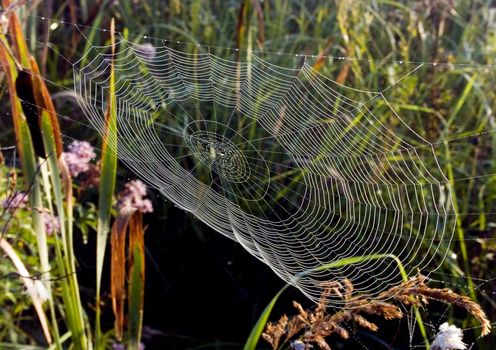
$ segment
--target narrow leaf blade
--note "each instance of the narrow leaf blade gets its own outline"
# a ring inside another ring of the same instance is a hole
[[[144,233],[142,221],[142,215],[140,211],[136,211],[131,218],[129,237],[129,248],[130,254],[129,273],[130,279],[128,288],[129,300],[128,308],[129,310],[129,323],[128,327],[129,331],[130,348],[138,350],[140,342],[141,336],[143,316],[144,297],[145,267]]]

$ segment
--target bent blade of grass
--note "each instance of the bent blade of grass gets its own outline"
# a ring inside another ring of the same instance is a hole
[[[43,302],[40,296],[40,292],[36,292],[39,287],[40,286],[36,286],[37,281],[44,289],[44,285],[39,281],[33,279],[12,246],[4,239],[0,237],[0,247],[10,259],[14,265],[24,284],[28,293],[33,301],[33,305],[38,316],[43,332],[48,344],[50,345],[52,344],[52,340],[49,329],[48,324],[47,318],[43,309]]]

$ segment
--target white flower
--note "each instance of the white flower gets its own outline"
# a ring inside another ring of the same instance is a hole
[[[454,325],[450,325],[447,323],[443,323],[439,328],[439,332],[437,333],[435,338],[431,346],[431,350],[462,350],[467,348],[465,342],[464,344],[462,340],[463,336],[462,330]]]
[[[43,304],[43,302],[48,300],[50,296],[47,290],[42,282],[38,280],[37,280],[32,283],[28,283],[27,286],[27,293],[32,296],[38,298]]]

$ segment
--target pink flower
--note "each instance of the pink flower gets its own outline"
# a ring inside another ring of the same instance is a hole
[[[60,228],[60,224],[58,218],[54,216],[47,212],[41,212],[41,217],[45,227],[45,230],[48,235],[52,235],[54,232],[59,230]]]
[[[16,192],[7,198],[2,201],[2,207],[5,208],[11,209],[13,210],[19,208],[25,208],[27,203],[28,197],[26,193],[20,191],[16,191]]]
[[[124,189],[119,193],[118,198],[118,208],[121,209],[128,207],[135,208],[139,210],[143,213],[149,213],[153,212],[153,207],[152,202],[148,199],[143,198],[147,195],[147,189],[145,184],[139,180],[132,180],[124,185]]]
[[[94,149],[88,142],[75,140],[68,146],[68,152],[63,152],[64,159],[68,166],[71,176],[76,177],[80,174],[88,172],[90,170],[91,162],[96,156]]]

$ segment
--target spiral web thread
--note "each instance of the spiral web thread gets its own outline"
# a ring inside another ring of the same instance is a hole
[[[285,281],[293,284],[312,300],[318,301],[325,281],[347,278],[353,282],[356,291],[373,297],[401,280],[397,264],[392,258],[372,259],[333,268],[319,268],[347,257],[395,254],[410,274],[435,270],[445,258],[455,228],[456,218],[451,186],[438,161],[434,144],[419,135],[388,101],[388,94],[422,70],[423,65],[393,64],[397,77],[375,92],[346,87],[314,69],[315,59],[295,56],[292,67],[278,65],[278,56],[263,58],[252,53],[238,60],[239,52],[227,53],[183,46],[163,41],[138,45],[122,38],[114,58],[107,46],[93,46],[75,65],[75,89],[81,98],[81,106],[91,123],[100,133],[104,133],[109,84],[110,60],[115,63],[118,128],[118,155],[135,173],[179,207],[191,213],[218,232],[238,242]],[[329,304],[338,306],[342,300],[329,300]]]

